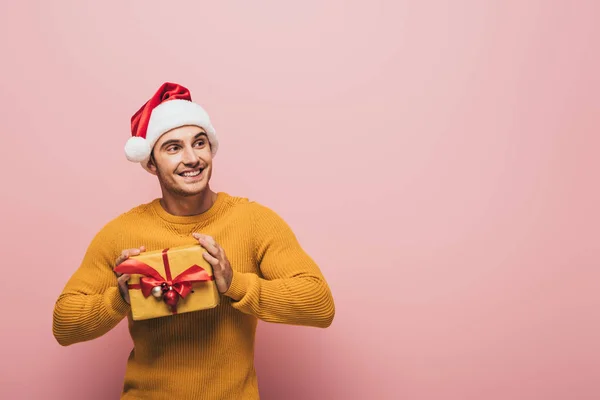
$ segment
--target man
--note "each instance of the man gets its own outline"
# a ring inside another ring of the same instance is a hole
[[[166,82],[132,117],[132,136],[124,147],[128,160],[140,163],[145,170],[157,176],[162,190],[162,197],[127,211],[105,225],[94,237],[79,267],[71,277],[55,305],[53,331],[56,340],[63,346],[94,339],[108,332],[127,316],[134,347],[128,360],[121,399],[259,399],[258,386],[253,362],[255,331],[258,319],[269,322],[326,328],[331,324],[334,316],[334,304],[330,290],[318,266],[302,249],[290,228],[274,211],[253,201],[210,190],[209,184],[218,147],[217,136],[206,112],[192,100],[189,91],[181,85]],[[126,274],[117,277],[113,269],[129,257],[143,252],[197,243],[206,250],[203,256],[213,267],[215,283],[222,301],[216,308],[136,321],[131,317]]]

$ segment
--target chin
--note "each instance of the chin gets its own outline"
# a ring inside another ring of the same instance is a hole
[[[201,194],[207,190],[208,186],[206,184],[202,184],[200,185],[194,185],[194,187],[189,187],[192,185],[188,185],[183,187],[179,186],[175,188],[171,188],[173,192],[186,197],[193,196]]]

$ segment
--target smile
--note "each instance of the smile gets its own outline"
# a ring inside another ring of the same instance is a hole
[[[189,171],[185,171],[181,173],[177,174],[183,177],[196,177],[200,175],[202,173],[203,169],[197,169],[199,170]]]

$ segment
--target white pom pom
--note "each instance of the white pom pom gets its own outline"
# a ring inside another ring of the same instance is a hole
[[[151,151],[150,147],[145,139],[141,137],[130,137],[125,146],[125,153],[128,160],[134,162],[141,162],[147,159],[150,155]]]

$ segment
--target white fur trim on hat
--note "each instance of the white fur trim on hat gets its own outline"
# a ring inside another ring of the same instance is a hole
[[[128,141],[125,147],[126,156],[131,161],[136,162],[140,162],[145,169],[147,169],[147,163],[154,145],[163,134],[173,129],[188,125],[192,125],[202,127],[206,132],[210,144],[213,157],[216,155],[219,145],[215,130],[206,111],[199,105],[191,101],[181,99],[167,100],[153,109],[149,121],[145,139],[140,137],[131,137]]]
[[[191,125],[202,127],[207,132],[208,138],[211,144],[211,150],[214,156],[218,148],[218,143],[215,132],[208,115],[204,109],[196,103],[190,101],[179,99],[167,101],[159,105],[153,110],[149,121],[146,135],[146,139],[151,149],[158,139],[165,133],[171,130],[182,126]]]

